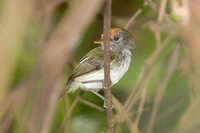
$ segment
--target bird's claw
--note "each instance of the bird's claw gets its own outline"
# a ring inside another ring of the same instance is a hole
[[[104,102],[103,107],[107,109],[108,108],[109,108],[106,104],[105,99]],[[111,109],[115,108],[114,107],[112,103]]]

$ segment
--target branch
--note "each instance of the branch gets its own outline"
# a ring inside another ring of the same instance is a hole
[[[128,29],[135,20],[142,12],[144,8],[147,4],[148,3],[144,2],[143,6],[136,11],[128,21],[124,27],[124,29]]]
[[[104,34],[103,38],[104,44],[104,90],[106,109],[107,115],[108,129],[108,133],[113,133],[113,120],[112,103],[111,85],[110,72],[110,38],[111,20],[111,8],[112,0],[105,0],[104,11],[104,25],[103,30],[104,30],[103,34]]]
[[[68,10],[66,14],[58,25],[58,26],[53,33],[48,42],[48,46],[43,53],[40,59],[40,61],[36,69],[37,70],[35,74],[39,78],[35,82],[37,87],[33,86],[32,88],[35,88],[36,94],[33,100],[33,108],[29,118],[26,123],[26,132],[38,132],[39,128],[43,126],[46,113],[50,105],[49,103],[51,94],[54,93],[55,85],[60,76],[62,76],[65,65],[69,60],[72,53],[83,34],[85,29],[91,22],[94,18],[98,10],[101,6],[101,1],[99,0],[89,1],[91,0],[74,0]],[[51,126],[45,125],[47,128]],[[50,113],[53,115],[56,113]],[[52,124],[51,122],[47,124]],[[53,101],[50,102],[54,103]]]
[[[33,18],[34,14],[35,4],[38,2],[31,0],[17,0],[19,1],[5,0],[6,1],[1,0],[2,4],[1,5],[0,26],[0,54],[1,52],[0,61],[1,66],[0,83],[0,101],[4,99],[7,93],[11,79],[12,79],[12,75],[14,71],[18,56],[22,47],[23,41],[25,37],[25,34],[27,34],[27,26],[32,22],[30,22]],[[5,44],[7,45],[2,45]]]
[[[105,112],[105,109],[87,100],[83,99],[83,98],[78,96],[77,99],[79,100],[77,101],[87,106],[96,110],[100,112]]]
[[[148,83],[151,79],[151,69],[157,61],[160,56],[163,52],[168,46],[170,44],[169,42],[172,38],[172,36],[168,36],[163,42],[161,46],[162,47],[158,47],[145,62],[145,63],[144,67],[140,73],[139,80],[136,87],[135,86],[135,91],[132,92],[127,99],[122,109],[123,111],[118,113],[119,117],[123,117],[125,112],[127,115],[128,113],[133,106],[140,97],[142,92],[145,88],[144,83]],[[137,127],[135,123],[132,123],[133,130],[135,130]]]
[[[78,103],[78,97],[76,97],[76,98],[73,102],[69,109],[68,111],[67,109],[67,112],[65,116],[64,115],[64,119],[62,123],[57,132],[57,133],[61,133],[63,128],[66,126],[64,125],[67,125],[69,118],[71,115],[74,109]]]
[[[115,127],[115,132],[117,132],[117,129],[118,131],[120,125],[122,124],[120,123],[126,122],[127,125],[131,133],[132,132],[138,133],[139,131],[138,129],[134,124],[131,119],[131,115],[133,114],[132,112],[130,113],[125,110],[124,109],[123,105],[120,103],[116,97],[112,96],[112,100],[115,106],[116,113],[119,115],[115,115],[113,122]]]
[[[160,104],[165,91],[171,77],[177,65],[179,54],[180,45],[178,44],[177,44],[174,49],[171,56],[168,66],[163,79],[159,84],[157,88],[157,93],[154,100],[154,104],[153,109],[150,116],[150,120],[148,124],[149,124],[148,127],[147,132],[150,133],[153,131],[153,128],[155,121],[156,116],[159,109]]]
[[[67,124],[70,117],[71,116],[74,109],[77,104],[80,103],[92,108],[100,112],[104,112],[105,111],[104,108],[100,107],[97,105],[87,100],[86,100],[79,96],[77,96],[76,99],[75,99],[70,107],[70,108],[67,112],[66,110],[66,114],[62,123],[60,127],[57,132],[57,133],[61,133],[64,128],[64,126],[65,128]]]
[[[145,62],[144,64],[145,64],[141,72],[140,73],[139,79],[137,80],[139,80],[136,87],[135,88],[135,92],[132,92],[129,96],[125,103],[125,106],[124,106],[128,112],[133,106],[135,102],[136,104],[136,102],[140,95],[141,91],[143,87],[143,83],[148,81],[149,79],[150,81],[150,75],[149,77],[151,69],[157,61],[160,56],[162,53],[167,47],[170,43],[169,42],[172,38],[172,36],[169,36],[164,40],[162,45],[156,49],[155,50]]]
[[[138,112],[138,114],[136,118],[136,125],[138,126],[142,115],[142,111],[144,107],[146,100],[147,96],[148,88],[150,81],[151,78],[152,80],[153,74],[149,74],[149,80],[145,80],[147,81],[143,83],[143,87],[140,98],[140,102]],[[162,0],[160,4],[160,6],[157,19],[157,20],[160,24],[163,20],[165,12],[167,0]],[[161,46],[161,34],[160,30],[156,29],[154,32],[155,37],[156,41],[156,48],[154,49],[158,50],[157,49],[159,50]]]

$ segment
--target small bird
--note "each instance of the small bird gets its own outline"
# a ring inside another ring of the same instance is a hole
[[[72,92],[73,92],[79,88],[82,90],[86,91],[90,91],[99,97],[104,100],[104,97],[97,92],[103,88],[104,78],[104,63],[103,59],[104,59],[103,53],[104,45],[103,40],[103,36],[102,36],[100,41],[95,42],[93,42],[97,44],[101,44],[100,46],[95,48],[90,51],[81,59],[79,63],[74,70],[72,74],[69,78],[63,93],[62,93],[60,97],[62,97],[65,93]],[[112,28],[111,30],[110,45],[110,70],[111,86],[117,83],[123,76],[127,71],[131,62],[132,50],[135,46],[135,44],[132,36],[127,30],[120,28]]]

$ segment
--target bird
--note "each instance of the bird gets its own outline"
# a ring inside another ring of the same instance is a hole
[[[64,90],[61,94],[59,99],[65,95],[67,93],[77,91],[75,90],[80,89],[84,91],[89,91],[93,93],[99,97],[105,102],[105,98],[97,92],[99,92],[102,88],[103,90],[104,78],[104,53],[103,51],[104,49],[103,34],[100,40],[101,41],[96,41],[93,43],[101,45],[97,47],[88,52],[80,61],[69,78],[66,84],[66,86]],[[132,53],[135,46],[135,43],[133,37],[130,32],[125,29],[121,28],[111,28],[110,39],[110,72],[111,86],[112,86],[118,82],[124,75],[127,72],[131,62]]]

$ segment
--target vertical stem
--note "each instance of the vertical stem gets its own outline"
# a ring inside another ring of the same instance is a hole
[[[177,43],[172,52],[172,53],[171,57],[169,61],[169,63],[164,76],[162,81],[158,84],[156,95],[154,101],[154,103],[152,111],[150,115],[150,119],[148,124],[147,133],[152,133],[153,131],[156,118],[156,116],[159,110],[159,107],[165,91],[169,82],[169,81],[177,66],[179,54],[180,50],[179,52],[180,47]]]
[[[110,38],[111,20],[111,7],[112,1],[110,0],[105,0],[104,11],[104,20],[103,35],[104,33],[103,40],[105,45],[104,46],[104,91],[106,107],[107,116],[108,128],[108,133],[113,133],[113,120],[112,103],[111,85],[110,72]]]

